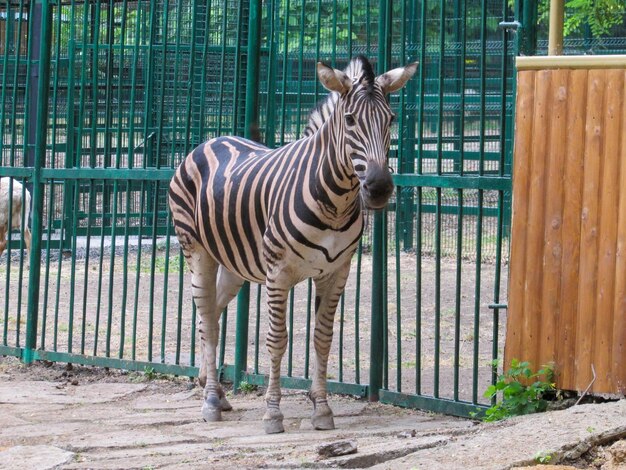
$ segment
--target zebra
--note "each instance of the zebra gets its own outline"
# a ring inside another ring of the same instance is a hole
[[[402,88],[417,70],[417,63],[394,69],[376,77],[368,59],[358,55],[343,72],[320,62],[316,65],[318,80],[331,93],[326,106],[331,112],[309,135],[276,149],[270,149],[254,141],[232,136],[214,138],[196,147],[179,165],[170,183],[169,200],[175,231],[191,274],[192,295],[198,311],[202,354],[199,381],[204,388],[202,415],[205,421],[221,421],[223,412],[232,409],[217,379],[216,360],[220,314],[245,281],[265,283],[270,324],[265,342],[271,358],[263,424],[266,434],[284,432],[281,409],[280,366],[288,341],[286,322],[286,305],[290,288],[311,277],[315,285],[315,313],[314,342],[316,361],[309,397],[313,403],[312,425],[316,430],[335,429],[333,414],[327,400],[326,374],[335,312],[349,273],[351,262],[363,230],[362,208],[382,209],[391,196],[395,186],[386,163],[390,142],[390,125],[394,116],[387,100],[387,95]]]

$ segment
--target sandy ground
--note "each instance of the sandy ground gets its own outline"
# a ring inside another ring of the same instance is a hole
[[[282,403],[286,432],[278,435],[264,435],[261,418],[265,409],[260,391],[230,397],[235,410],[224,415],[224,422],[206,423],[201,420],[201,390],[187,379],[168,377],[151,377],[141,374],[53,364],[37,364],[28,367],[11,358],[0,358],[0,469],[61,469],[305,468],[456,469],[501,469],[545,463],[573,465],[577,468],[612,470],[625,467],[626,447],[626,400],[597,404],[580,405],[565,410],[515,418],[500,423],[488,424],[362,401],[335,395],[330,400],[336,416],[336,431],[313,431],[309,422],[311,406],[303,392],[286,392]],[[356,453],[335,457],[321,457],[318,450],[321,444],[350,440],[356,447]]]

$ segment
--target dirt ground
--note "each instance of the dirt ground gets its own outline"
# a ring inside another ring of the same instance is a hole
[[[261,420],[264,410],[262,390],[230,397],[235,410],[225,414],[223,423],[204,423],[200,417],[201,390],[185,379],[48,363],[25,366],[12,358],[0,358],[0,469],[171,469],[196,468],[223,469],[242,468],[326,468],[331,467],[393,469],[507,469],[539,464],[569,465],[575,468],[614,470],[626,468],[626,400],[575,406],[565,410],[520,417],[489,424],[367,402],[336,395],[329,397],[336,416],[336,431],[313,431],[308,420],[311,406],[303,392],[286,391],[282,402],[286,432],[278,435],[264,435]],[[320,445],[350,440],[357,452],[345,456],[323,457],[320,453]]]

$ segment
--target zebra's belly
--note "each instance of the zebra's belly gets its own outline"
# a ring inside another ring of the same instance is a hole
[[[246,246],[249,249],[244,249],[237,251],[235,256],[232,256],[231,248],[225,249],[223,245],[220,249],[218,244],[217,249],[211,247],[207,247],[210,254],[217,262],[231,272],[250,282],[264,284],[266,279],[267,267],[262,251],[262,239],[259,239],[255,250],[251,250],[251,245]]]
[[[286,281],[296,283],[309,278],[315,278],[329,274],[337,270],[352,258],[359,243],[352,243],[333,239],[328,241],[322,249],[291,245],[297,250],[285,250],[278,259],[274,257],[275,253],[268,253],[260,249],[259,263],[251,262],[249,257],[244,263],[233,263],[223,251],[210,252],[216,260],[230,271],[250,282],[265,284],[268,268],[281,273]],[[268,267],[267,259],[271,260],[272,265]]]
[[[339,234],[332,232],[323,238],[309,240],[310,245],[299,243],[294,240],[290,241],[290,248],[284,252],[283,256],[273,267],[280,271],[292,274],[294,282],[299,282],[305,279],[321,277],[336,271],[350,261],[357,248],[360,229]]]
[[[356,243],[354,247],[347,250],[341,255],[329,262],[323,254],[319,252],[311,253],[311,255],[302,260],[297,264],[297,268],[300,279],[313,278],[327,275],[336,271],[351,259],[357,247]]]

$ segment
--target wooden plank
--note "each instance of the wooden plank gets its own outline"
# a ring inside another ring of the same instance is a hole
[[[520,358],[521,351],[522,329],[524,314],[524,297],[526,245],[526,222],[528,211],[528,191],[530,171],[530,164],[532,157],[532,142],[535,71],[518,73],[514,153],[512,215],[510,265],[508,293],[507,329],[505,345],[505,366],[510,363],[513,358]]]
[[[564,198],[562,255],[560,305],[560,316],[557,340],[559,346],[556,360],[558,385],[565,389],[575,389],[575,372],[576,324],[578,312],[578,283],[580,252],[580,242],[583,170],[584,164],[584,149],[585,121],[583,111],[587,105],[587,70],[570,71],[569,83],[567,121],[566,127],[567,137],[563,143],[566,150],[566,161],[564,171]]]
[[[619,177],[619,194],[615,268],[614,315],[612,329],[612,349],[610,370],[613,377],[613,392],[626,394],[626,71],[622,76],[622,90],[621,129],[618,136],[619,140],[619,160],[620,164]]]
[[[548,130],[551,117],[552,94],[550,94],[553,71],[537,71],[535,85],[535,98],[533,124],[531,173],[528,197],[529,201],[529,207],[526,228],[527,232],[524,301],[524,315],[521,360],[529,361],[533,367],[539,366],[540,331],[542,314],[541,309],[543,274],[543,268],[545,205],[546,189],[547,185],[546,176],[547,144],[549,136]]]
[[[516,57],[516,67],[518,71],[556,69],[583,69],[587,70],[594,69],[622,69],[626,68],[626,55],[583,55],[579,56],[520,56]]]
[[[614,307],[615,272],[618,210],[619,147],[621,124],[623,74],[621,70],[610,70],[606,72],[605,100],[603,108],[604,133],[602,153],[602,171],[600,189],[599,235],[598,260],[598,285],[596,295],[596,323],[593,362],[596,370],[601,372],[593,386],[595,390],[612,390],[611,365]]]
[[[564,188],[563,182],[565,173],[565,155],[566,146],[562,144],[567,141],[567,117],[569,93],[568,80],[570,72],[566,70],[556,70],[551,73],[552,77],[550,91],[550,120],[544,123],[549,132],[548,138],[544,145],[547,150],[546,159],[546,172],[547,176],[545,202],[543,271],[543,281],[541,301],[539,348],[539,359],[535,367],[556,360],[556,338],[560,313],[560,305],[562,246],[563,198]]]
[[[583,391],[590,382],[592,375],[591,368],[595,330],[596,304],[594,295],[597,285],[598,239],[600,175],[602,174],[601,157],[603,138],[603,112],[606,71],[602,70],[591,70],[589,73],[587,95],[585,147],[583,189],[583,202],[581,214],[581,232],[579,284],[576,357],[576,388]]]

